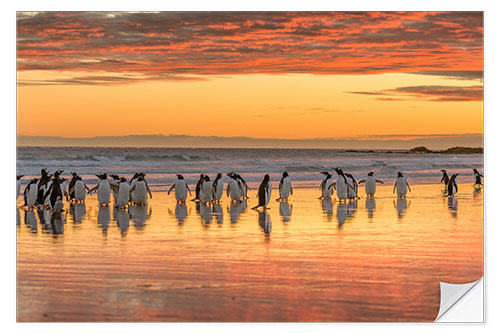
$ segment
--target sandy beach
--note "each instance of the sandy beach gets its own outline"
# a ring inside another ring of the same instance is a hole
[[[483,195],[470,184],[461,184],[455,199],[444,198],[439,185],[415,185],[406,200],[397,200],[392,193],[392,186],[379,186],[374,200],[364,198],[345,204],[318,200],[318,189],[297,189],[288,204],[271,201],[267,212],[248,209],[256,202],[255,191],[250,192],[251,198],[247,204],[231,204],[227,198],[219,206],[198,208],[194,202],[176,206],[175,199],[164,192],[155,192],[147,208],[131,207],[128,212],[98,206],[95,195],[88,197],[85,205],[68,206],[60,218],[42,225],[37,211],[18,210],[17,245],[17,269],[18,289],[17,320],[21,322],[46,321],[86,322],[129,321],[149,322],[164,321],[262,322],[367,321],[433,321],[439,311],[439,282],[466,283],[478,280],[483,274]]]

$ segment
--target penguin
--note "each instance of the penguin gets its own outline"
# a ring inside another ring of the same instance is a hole
[[[368,197],[373,197],[376,191],[376,183],[380,183],[383,184],[383,181],[374,178],[374,172],[372,171],[368,173],[366,180],[361,180],[357,183],[360,184],[365,183],[365,191]]]
[[[227,173],[227,175],[230,179],[227,185],[227,189],[226,192],[227,196],[229,196],[232,202],[240,202],[241,200],[241,194],[243,190],[242,188],[242,184],[238,181],[234,173],[230,172],[232,173]]]
[[[137,180],[134,185],[130,188],[129,193],[131,196],[135,191],[135,196],[133,196],[134,203],[139,205],[142,206],[147,204],[147,194],[150,194],[149,195],[152,200],[152,195],[148,185],[142,174],[137,178]]]
[[[75,197],[75,191],[74,193],[75,188],[75,184],[78,179],[78,174],[75,172],[71,172],[72,177],[70,181],[68,186],[69,190],[68,191],[68,195],[67,200],[70,201],[74,199]]]
[[[394,194],[397,189],[397,197],[400,198],[405,198],[408,190],[411,192],[411,189],[408,183],[401,172],[398,172],[397,178],[395,183],[394,185],[393,192]]]
[[[484,179],[484,176],[480,174],[476,168],[473,169],[474,175],[474,186],[479,186],[483,185],[481,179],[482,176]]]
[[[41,168],[41,176],[39,179],[37,186],[38,191],[37,196],[36,204],[39,205],[43,205],[44,203],[43,198],[45,194],[45,192],[48,188],[48,184],[52,176],[53,175],[50,175],[47,169],[43,168],[42,170]]]
[[[190,189],[189,188],[185,181],[183,176],[181,174],[177,174],[177,181],[172,185],[168,191],[168,195],[169,195],[171,191],[175,189],[175,197],[178,204],[180,203],[184,203],[187,199],[187,194],[191,195]]]
[[[248,199],[247,193],[250,189],[245,180],[239,174],[235,173],[236,180],[241,184],[240,189],[241,187],[241,197],[244,199]]]
[[[358,188],[358,184],[354,177],[349,173],[347,173],[345,174],[348,186],[347,190],[349,199],[359,199],[358,194],[357,196]]]
[[[137,180],[137,178],[142,174],[137,172],[136,172],[129,182],[130,188],[132,188],[135,184]],[[133,194],[131,194],[129,198],[129,202],[133,202],[135,201],[133,196],[135,195]]]
[[[38,193],[38,184],[37,184],[39,180],[38,178],[33,178],[28,184],[24,190],[24,206],[25,206],[31,209],[31,208],[35,207]]]
[[[201,186],[201,185],[204,180],[205,175],[204,174],[200,174],[200,177],[196,185],[195,190],[195,198],[190,201],[199,201]]]
[[[61,185],[65,180],[64,178],[56,177],[52,180],[52,182],[50,188],[45,194],[43,198],[43,202],[45,202],[48,197],[49,200],[48,202],[50,207],[54,209],[57,199],[63,197],[60,184]]]
[[[204,204],[208,203],[212,201],[212,184],[208,175],[205,175],[203,181],[200,186],[200,193],[199,197],[200,201]]]
[[[264,178],[259,187],[257,196],[259,200],[258,201],[258,205],[251,209],[255,209],[259,207],[263,207],[267,209],[266,207],[269,202],[271,195],[272,187],[270,182],[270,178],[268,174],[267,173],[264,177]]]
[[[337,192],[337,196],[340,201],[345,200],[347,200],[348,196],[348,190],[347,190],[350,185],[348,183],[345,175],[342,169],[340,168],[334,168],[337,174],[337,180],[336,182],[331,184],[330,187],[335,186],[336,186]]]
[[[24,175],[16,175],[16,201],[17,199],[18,198],[20,193],[21,181],[20,181],[23,176],[24,178]]]
[[[442,177],[440,182],[443,183],[444,181],[445,188],[448,186],[449,178],[446,170],[442,169],[440,170],[442,173]]]
[[[130,186],[126,179],[122,177],[121,176],[120,181],[118,184],[117,195],[115,203],[118,208],[122,208],[126,207],[128,202],[129,196]]]
[[[288,173],[286,172],[287,171],[283,172],[282,177],[279,184],[279,198],[276,199],[276,201],[285,200],[283,201],[288,201],[288,197],[293,194],[293,189],[291,183],[291,179]]]
[[[217,203],[219,203],[223,193],[224,184],[222,180],[222,174],[220,173],[219,172],[213,182],[212,187],[212,197],[213,201]]]
[[[89,191],[89,189],[80,176],[77,175],[76,180],[73,186],[74,187],[69,189],[71,190],[73,194],[73,198],[74,198],[76,202],[84,202],[86,197],[86,191]]]
[[[107,179],[107,175],[108,174],[104,173],[100,175],[96,175],[99,179],[99,183],[94,187],[87,192],[87,194],[89,194],[94,191],[97,191],[98,198],[98,202],[100,206],[104,206],[102,205],[108,206],[110,202],[110,194],[111,188]]]
[[[321,173],[325,175],[325,177],[322,181],[320,185],[320,189],[322,194],[319,198],[320,199],[330,199],[333,191],[331,186],[333,181],[332,175],[327,171],[322,171]]]
[[[453,196],[457,193],[458,189],[457,182],[458,184],[457,177],[460,174],[458,173],[454,174],[449,178],[449,179],[447,191],[447,196]]]
[[[113,189],[112,194],[114,200],[116,203],[117,197],[118,183],[120,182],[120,178],[118,175],[114,174],[110,174],[109,176],[110,178],[108,181],[112,189]]]

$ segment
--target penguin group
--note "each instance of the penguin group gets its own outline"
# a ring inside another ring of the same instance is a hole
[[[113,198],[115,208],[123,209],[130,205],[143,206],[147,205],[148,197],[152,200],[152,194],[146,179],[146,174],[142,172],[136,172],[129,181],[124,177],[113,174],[102,173],[94,175],[99,179],[96,186],[89,188],[76,172],[71,172],[71,179],[62,178],[63,170],[57,170],[52,174],[45,167],[40,171],[40,176],[29,180],[24,190],[24,206],[29,209],[37,207],[42,207],[55,211],[60,211],[64,209],[63,198],[72,203],[85,203],[86,196],[96,192],[99,206],[109,206]],[[225,174],[229,178],[226,185],[222,173],[218,173],[212,180],[209,175],[201,173],[195,187],[195,197],[191,200],[205,205],[218,204],[222,199],[225,187],[226,196],[234,203],[240,203],[248,198],[249,186],[240,173],[230,172]],[[360,199],[358,192],[359,185],[365,184],[365,193],[368,198],[374,198],[377,183],[384,184],[381,180],[375,178],[374,171],[368,172],[366,179],[356,180],[352,174],[344,171],[339,167],[333,167],[336,177],[328,171],[321,171],[324,176],[319,187],[321,193],[319,200],[331,200],[335,190],[336,196],[340,203]],[[258,204],[251,209],[266,208],[271,200],[272,187],[270,175],[266,173],[259,186],[257,192]],[[192,196],[191,191],[182,174],[177,174],[177,179],[170,187],[167,193],[175,192],[175,199],[178,204],[185,204],[188,196]],[[278,188],[279,196],[276,201],[287,202],[293,193],[292,181],[290,175],[286,171],[282,173]],[[458,172],[449,176],[446,170],[442,169],[442,177],[440,182],[445,185],[444,192],[446,196],[454,196],[458,191]],[[411,188],[403,173],[398,171],[393,190],[398,199],[404,199]],[[478,170],[473,168],[474,184],[476,188],[483,186],[483,176]],[[21,180],[25,175],[16,175],[17,185],[17,197],[20,193]]]

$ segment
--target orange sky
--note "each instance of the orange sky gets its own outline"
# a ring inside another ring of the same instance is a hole
[[[319,12],[172,13],[51,12],[47,13],[18,13],[18,135],[78,137],[139,134],[172,134],[234,136],[299,139],[314,138],[351,138],[411,135],[482,133],[483,84],[482,80],[483,52],[483,18],[480,12],[410,12],[405,13],[355,12],[339,13]]]

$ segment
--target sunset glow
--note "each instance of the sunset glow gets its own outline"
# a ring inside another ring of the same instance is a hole
[[[181,134],[201,136],[239,136],[293,139],[326,138],[400,138],[404,135],[415,136],[483,134],[483,14],[479,12],[164,12],[157,13],[97,12],[48,12],[44,13],[18,13],[18,135],[77,137],[130,135],[135,134]]]

